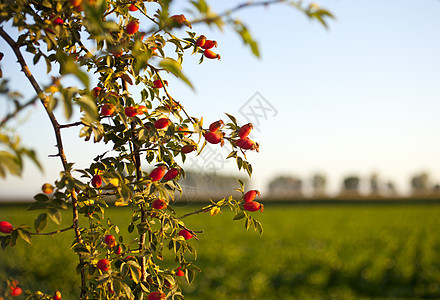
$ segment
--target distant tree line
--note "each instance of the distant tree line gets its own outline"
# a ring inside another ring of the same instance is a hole
[[[268,185],[268,191],[269,197],[276,198],[305,198],[306,196],[312,198],[324,198],[329,197],[327,190],[327,180],[325,175],[321,173],[317,173],[308,178],[304,179],[297,176],[287,175],[277,177],[270,181]],[[371,197],[378,198],[382,197],[387,198],[398,197],[394,181],[381,179],[377,173],[372,173],[368,178],[362,178],[356,175],[348,175],[342,179],[340,191],[336,196],[345,198],[356,197]],[[411,176],[409,181],[411,196],[418,197],[423,197],[440,196],[440,186],[438,182],[433,182],[430,178],[428,173],[423,172]]]
[[[322,173],[316,173],[307,178],[291,175],[285,175],[279,176],[271,180],[264,190],[263,197],[268,198],[287,199],[301,199],[305,198],[318,199],[324,199],[332,197],[345,198],[390,198],[403,196],[399,194],[393,181],[384,179],[376,173],[363,177],[354,174],[345,176],[341,181],[339,191],[334,195],[329,193],[327,176]],[[230,176],[215,173],[188,171],[185,177],[179,183],[182,190],[182,195],[177,195],[176,200],[184,206],[194,201],[198,201],[210,199],[217,200],[223,198],[225,195],[230,194],[231,186],[238,186],[236,176]],[[422,172],[409,177],[408,183],[410,188],[410,196],[417,197],[440,197],[440,184],[431,179],[428,173]],[[239,178],[248,186],[249,182],[246,178]],[[263,187],[252,187],[258,189],[263,189]]]

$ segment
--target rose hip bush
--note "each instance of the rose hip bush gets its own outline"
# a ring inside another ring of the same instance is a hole
[[[17,70],[23,71],[36,96],[26,101],[9,87],[7,80],[2,79],[0,91],[15,108],[3,114],[0,126],[0,176],[5,177],[7,173],[19,176],[23,170],[23,158],[28,157],[41,168],[34,151],[21,146],[18,136],[6,125],[22,111],[37,103],[42,105],[53,128],[57,149],[56,157],[61,161],[61,176],[54,183],[42,183],[42,192],[36,195],[30,209],[41,211],[35,219],[33,226],[12,224],[0,219],[1,247],[15,246],[18,237],[29,243],[35,235],[50,235],[70,230],[75,233],[71,248],[78,257],[77,270],[81,279],[79,299],[183,299],[178,278],[183,276],[190,283],[199,270],[195,264],[196,252],[191,240],[202,238],[200,228],[188,228],[183,219],[205,211],[215,216],[226,206],[235,212],[234,220],[244,219],[246,229],[253,227],[262,235],[262,226],[253,216],[253,212],[263,211],[263,204],[253,200],[261,194],[256,190],[246,191],[243,182],[238,180],[240,198],[226,197],[218,201],[210,200],[209,204],[193,212],[182,215],[173,206],[176,195],[183,192],[178,180],[185,176],[184,163],[187,156],[200,154],[208,142],[215,147],[228,147],[231,151],[227,158],[236,160],[237,167],[251,176],[252,168],[246,157],[247,151],[258,151],[260,145],[248,137],[252,129],[252,123],[240,126],[234,116],[226,113],[226,118],[205,126],[202,118],[192,117],[184,102],[176,99],[167,79],[176,77],[193,87],[181,68],[185,55],[198,55],[202,64],[206,58],[219,64],[221,49],[226,47],[209,38],[209,33],[198,34],[192,26],[202,23],[223,27],[230,25],[257,56],[258,48],[244,24],[233,18],[232,13],[250,6],[271,4],[283,1],[248,2],[220,14],[215,14],[203,0],[188,2],[194,17],[190,20],[183,14],[169,14],[172,1],[67,0],[20,1],[0,1],[0,35],[12,51],[9,58],[0,53],[0,59],[17,60]],[[81,126],[80,142],[108,143],[113,150],[98,154],[86,169],[79,169],[66,157],[63,145],[63,132],[74,126]],[[136,233],[137,239],[128,241],[119,233],[119,228],[104,216],[108,205],[131,208],[133,217],[126,222],[129,233]],[[53,232],[44,232],[48,219],[60,225],[62,209],[72,210],[72,225]],[[303,7],[301,2],[291,2],[296,7],[325,25],[324,18],[332,15],[313,4]],[[61,291],[25,291],[27,299],[61,299]],[[31,55],[33,64],[46,64],[47,76],[31,73],[24,51]],[[14,297],[22,292],[12,278],[3,297]],[[79,119],[60,124],[55,107],[63,107],[65,120],[80,114]],[[171,252],[174,257],[174,267],[165,269],[163,260],[165,252]],[[73,87],[68,80],[74,76],[79,84]],[[99,83],[91,87],[89,75]],[[140,93],[134,94],[134,85],[141,88]],[[86,218],[84,224],[79,222],[80,214]]]

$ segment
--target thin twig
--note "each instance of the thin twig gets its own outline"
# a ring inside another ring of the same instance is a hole
[[[259,6],[267,6],[280,3],[287,2],[286,0],[273,0],[271,1],[250,1],[242,3],[234,7],[214,16],[191,21],[191,24],[204,23],[210,23],[216,21],[237,11],[247,8]]]
[[[73,229],[73,225],[72,225],[68,227],[60,230],[50,232],[42,233],[38,232],[32,233],[29,234],[33,235],[51,235],[51,236],[56,234],[59,233],[67,231]]]
[[[218,205],[214,205],[212,204],[207,207],[205,207],[196,211],[191,212],[184,215],[180,217],[178,217],[178,219],[182,219],[192,215],[198,214],[200,213],[209,211],[210,209]]]
[[[17,107],[14,112],[9,113],[11,114],[6,115],[0,123],[0,127],[2,126],[8,121],[13,118],[22,110],[28,106],[33,104],[39,100],[39,98],[37,97],[35,97],[33,98],[24,104]]]
[[[68,124],[59,125],[59,127],[60,129],[72,127],[76,126],[85,125],[87,124],[83,123],[85,122],[80,121],[76,122]]]

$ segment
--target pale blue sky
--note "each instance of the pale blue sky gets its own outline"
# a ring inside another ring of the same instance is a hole
[[[224,112],[230,113],[241,119],[240,109],[258,91],[278,112],[261,120],[260,131],[254,131],[253,136],[260,144],[260,153],[248,155],[254,167],[253,186],[264,192],[268,181],[276,175],[296,175],[306,179],[317,171],[328,175],[330,192],[338,191],[343,176],[353,174],[366,178],[373,172],[378,172],[381,179],[394,181],[399,191],[406,192],[410,175],[426,170],[436,182],[440,182],[440,84],[440,0],[410,1],[364,1],[317,1],[332,12],[338,19],[330,22],[328,31],[316,22],[312,22],[294,10],[281,5],[264,8],[249,9],[236,14],[246,23],[260,44],[261,59],[254,58],[234,33],[229,30],[220,33],[199,25],[194,27],[195,31],[217,41],[219,45],[216,51],[222,55],[221,61],[206,61],[201,65],[197,65],[198,57],[186,56],[184,70],[195,86],[196,93],[171,78],[167,78],[172,95],[186,105],[190,114],[197,117],[204,116],[207,124],[220,118],[225,119]],[[47,167],[44,175],[39,175],[31,165],[27,164],[27,170],[21,179],[9,177],[7,181],[0,181],[0,196],[16,197],[30,195],[38,191],[42,183],[56,179],[60,166],[58,159],[48,159],[46,154],[55,152],[53,135],[41,108],[35,106],[35,111],[20,130],[27,145],[38,147],[39,156]],[[86,145],[76,140],[77,130],[66,131],[72,137],[66,140],[67,157],[85,168],[88,158],[96,156],[92,144]],[[19,80],[20,89],[30,89],[22,75],[11,71],[16,66],[11,62],[1,61],[4,74]],[[219,9],[236,5],[237,1],[218,1],[212,5]],[[230,162],[218,168],[227,173],[235,169],[235,163]],[[0,41],[2,52],[11,57],[4,42]]]

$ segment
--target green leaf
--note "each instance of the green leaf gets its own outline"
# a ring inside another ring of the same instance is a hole
[[[61,58],[57,58],[59,59],[63,59],[65,60],[63,64],[61,64],[60,69],[60,73],[63,75],[72,74],[78,78],[84,85],[86,89],[89,89],[90,85],[90,81],[88,75],[80,69],[78,64],[74,61],[72,57],[68,57],[64,53]]]
[[[236,118],[234,116],[227,113],[225,113],[232,122],[237,126],[238,126],[237,123]]]
[[[52,221],[58,225],[62,224],[61,223],[62,217],[61,212],[54,208],[50,208],[48,211],[48,214]]]
[[[248,218],[245,219],[245,224],[244,225],[246,229],[247,230],[248,230],[251,224],[251,220]]]
[[[134,268],[130,267],[130,273],[133,280],[136,284],[139,283],[140,279],[140,275],[141,275],[138,268]]]
[[[29,157],[39,169],[41,171],[43,171],[43,167],[38,160],[38,158],[36,156],[36,152],[34,150],[26,149],[22,149],[22,153]]]
[[[240,36],[245,44],[250,46],[252,52],[256,57],[260,57],[258,45],[256,41],[253,38],[247,28],[244,24],[237,20],[235,20],[234,25],[235,29]]]
[[[252,165],[246,161],[243,162],[243,167],[247,172],[249,176],[250,178],[252,174]]]
[[[30,233],[26,230],[20,228],[18,229],[17,230],[20,237],[21,238],[29,244],[31,244],[31,237]]]
[[[245,217],[245,213],[242,211],[238,212],[234,217],[233,220],[237,220],[241,219]]]
[[[241,170],[241,169],[243,165],[243,159],[241,157],[237,156],[236,160],[237,164],[239,170]]]
[[[121,285],[127,297],[127,298],[132,299],[135,297],[133,295],[131,289],[126,283],[122,282],[121,281]]]
[[[242,180],[238,179],[237,180],[239,183],[242,190],[244,190],[244,182]]]
[[[195,271],[190,269],[187,269],[186,276],[185,276],[189,284],[191,284],[195,278]]]
[[[173,59],[167,57],[160,62],[160,66],[166,70],[166,71],[170,72],[181,79],[183,81],[194,90],[194,88],[191,83],[182,72],[181,66],[180,63]]]
[[[233,151],[229,153],[229,155],[225,158],[227,159],[232,157],[236,157],[237,155],[237,151]]]
[[[49,201],[49,197],[46,194],[40,193],[36,195],[35,194],[34,198],[36,201],[41,202],[45,202]]]
[[[259,232],[260,236],[264,235],[263,234],[263,229],[262,225],[259,221],[255,220],[254,219],[254,224],[257,231]]]
[[[5,249],[11,242],[11,236],[1,236],[0,239],[2,249]]]
[[[45,228],[47,224],[47,213],[42,213],[35,219],[34,224],[34,226],[37,232],[39,232]]]
[[[6,151],[0,151],[0,177],[6,178],[6,170],[13,175],[15,175],[20,176],[22,170],[21,165],[18,158],[12,154]]]
[[[33,203],[32,203],[28,209],[29,210],[38,210],[45,209],[47,208],[49,204],[44,202],[35,202]]]
[[[94,101],[90,98],[88,96],[84,96],[75,100],[80,105],[86,116],[87,117],[93,120],[97,120],[98,118],[98,110],[95,101]]]
[[[46,66],[47,70],[47,74],[49,74],[51,72],[52,68],[50,60],[46,57],[45,58]],[[51,36],[50,34],[49,36]]]

